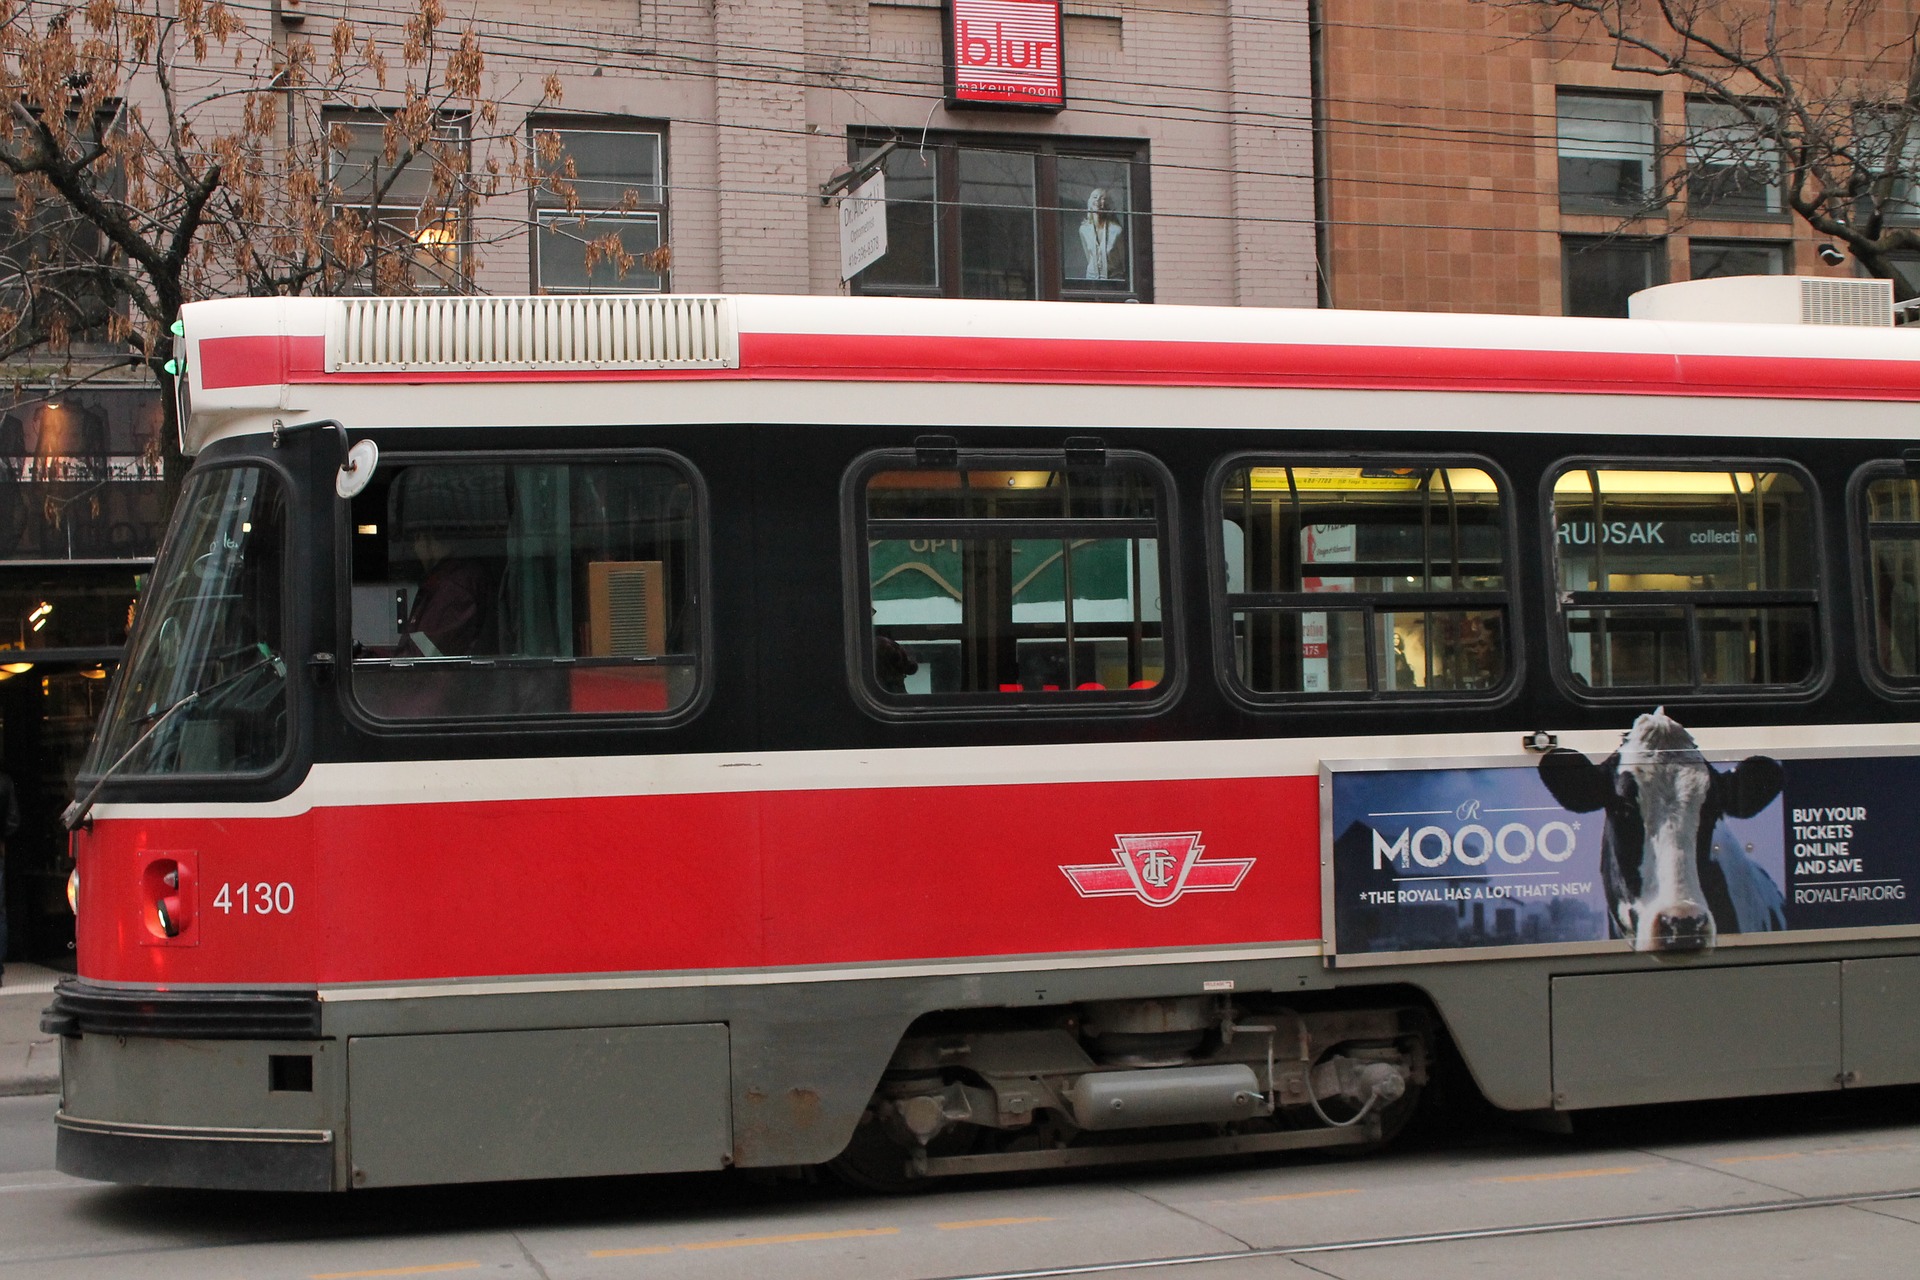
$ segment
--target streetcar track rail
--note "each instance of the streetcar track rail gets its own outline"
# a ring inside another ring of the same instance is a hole
[[[1920,1187],[1903,1190],[1800,1198],[1691,1209],[1561,1220],[1552,1222],[1373,1237],[1314,1244],[1274,1246],[1112,1262],[950,1274],[936,1280],[1036,1280],[1131,1271],[1143,1271],[1263,1258],[1284,1258],[1391,1248],[1556,1234],[1613,1227],[1650,1225],[1737,1217],[1822,1208],[1847,1207],[1920,1198]]]

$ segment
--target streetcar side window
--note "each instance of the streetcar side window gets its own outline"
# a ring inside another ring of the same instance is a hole
[[[1551,522],[1563,662],[1575,686],[1586,691],[1714,691],[1735,688],[1806,686],[1819,672],[1818,534],[1811,483],[1793,471],[1701,463],[1639,468],[1597,463],[1564,468],[1552,479]]]
[[[1223,665],[1238,693],[1260,701],[1488,695],[1504,689],[1512,670],[1512,617],[1506,563],[1509,525],[1502,488],[1490,470],[1466,460],[1394,458],[1365,463],[1297,457],[1234,458],[1219,474],[1212,495],[1220,541],[1213,574],[1220,607],[1216,632],[1232,650]]]
[[[1869,618],[1874,669],[1885,678],[1902,683],[1920,680],[1920,479],[1903,474],[1882,475],[1868,479],[1859,491],[1858,514],[1864,526]]]
[[[419,720],[670,713],[691,703],[696,689],[698,651],[696,485],[686,468],[664,457],[563,457],[383,460],[373,483],[353,506],[351,609],[353,688],[361,707],[378,719]]]
[[[1090,457],[1054,454],[950,454],[928,461],[909,452],[872,456],[856,474],[861,624],[855,627],[863,687],[881,705],[916,709],[1034,704],[1086,708],[1133,705],[1159,697],[1169,676],[1163,597],[1166,507],[1164,474],[1142,457],[1097,451]]]

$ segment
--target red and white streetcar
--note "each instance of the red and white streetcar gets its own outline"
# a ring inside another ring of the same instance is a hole
[[[298,1190],[824,1162],[874,1184],[956,1173],[1384,1141],[1412,1107],[1445,1039],[1495,1106],[1534,1111],[1920,1081],[1920,450],[1920,337],[1886,328],[826,298],[624,296],[224,300],[185,309],[184,446],[195,459],[74,804],[79,964],[46,1016],[63,1041],[59,1167],[118,1182]],[[1868,283],[1780,280],[1783,291]]]

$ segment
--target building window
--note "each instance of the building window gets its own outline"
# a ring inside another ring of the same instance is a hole
[[[1744,218],[1780,216],[1783,211],[1783,159],[1778,143],[1771,137],[1773,109],[1763,106],[1691,101],[1687,105],[1686,145],[1689,211],[1694,217]]]
[[[540,180],[533,193],[534,223],[533,284],[539,292],[660,292],[668,288],[665,257],[666,232],[664,132],[656,127],[623,126],[615,123],[535,122],[532,128],[532,149]]]
[[[697,478],[679,459],[658,452],[459,460],[385,458],[370,487],[353,501],[351,527],[353,693],[368,715],[394,721],[674,715],[691,707],[698,689],[703,563],[700,537],[702,496]]]
[[[865,691],[878,706],[903,710],[1086,710],[1137,708],[1166,694],[1172,669],[1166,637],[1167,476],[1144,455],[1106,451],[1094,443],[1082,452],[958,453],[949,448],[871,455],[856,477],[854,515],[858,618],[855,661]]]
[[[1696,239],[1689,242],[1690,278],[1697,280],[1734,276],[1787,274],[1788,246],[1778,243],[1739,240],[1725,241]]]
[[[1572,316],[1626,317],[1629,297],[1636,292],[1664,281],[1664,249],[1658,240],[1617,237],[1563,237],[1563,313]]]
[[[1893,107],[1863,108],[1855,114],[1857,169],[1855,179],[1863,196],[1861,221],[1869,214],[1877,211],[1887,226],[1920,226],[1920,123],[1911,112]]]
[[[1563,662],[1576,688],[1590,692],[1666,690],[1709,692],[1736,687],[1804,688],[1819,671],[1818,533],[1811,485],[1794,472],[1704,463],[1643,469],[1574,466],[1554,479],[1551,516]]]
[[[23,202],[18,179],[10,172],[0,168],[0,307],[17,314],[8,321],[15,334],[36,329],[60,348],[106,346],[123,355],[127,343],[109,337],[114,326],[98,319],[109,311],[125,317],[129,307],[104,280],[120,268],[108,265],[117,255],[100,230],[56,194],[42,175],[29,179],[30,198]],[[87,182],[110,201],[126,198],[125,168],[111,158],[123,133],[118,113],[101,112],[89,131],[74,114],[65,123],[75,143],[99,148],[109,156]]]
[[[889,252],[854,278],[856,293],[988,298],[1150,301],[1152,296],[1148,202],[1148,164],[1145,144],[994,136],[946,137],[923,146],[904,142],[881,160],[887,181]],[[882,144],[856,136],[851,142],[856,160],[873,154]]]
[[[362,262],[347,287],[383,293],[444,291],[461,287],[465,280],[468,227],[466,203],[468,158],[464,123],[445,119],[419,148],[411,147],[394,122],[364,117],[329,117],[328,175],[333,216],[366,233]]]
[[[1659,203],[1653,174],[1656,143],[1654,100],[1647,98],[1562,92],[1558,99],[1558,166],[1561,209],[1567,213],[1641,213]]]
[[[1511,613],[1504,567],[1507,539],[1503,494],[1490,471],[1469,461],[1397,458],[1366,462],[1301,458],[1237,459],[1222,475],[1216,492],[1220,553],[1214,582],[1224,617],[1218,631],[1233,648],[1220,664],[1242,693],[1257,699],[1472,695],[1500,689],[1510,672]]]
[[[1920,254],[1888,254],[1887,259],[1895,282],[1896,296],[1920,297]]]

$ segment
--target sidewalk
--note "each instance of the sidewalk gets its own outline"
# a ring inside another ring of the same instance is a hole
[[[40,1013],[51,1001],[54,984],[63,975],[51,969],[29,963],[9,962],[0,987],[0,1097],[57,1093],[59,1083],[58,1038],[39,1031]]]

